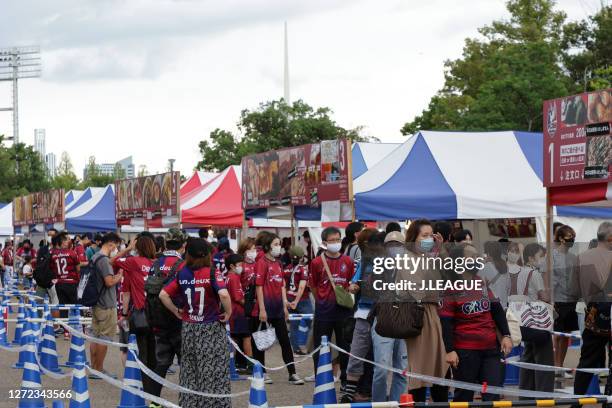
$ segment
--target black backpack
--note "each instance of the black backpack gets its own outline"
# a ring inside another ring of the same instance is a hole
[[[54,277],[53,271],[51,269],[51,254],[47,245],[39,250],[36,260],[36,266],[33,272],[33,277],[37,285],[45,289],[48,289],[52,287],[52,281]]]
[[[164,276],[161,267],[165,262],[165,257],[160,257],[155,263],[145,283],[145,291],[146,295],[145,308],[147,318],[150,327],[156,328],[167,329],[175,328],[180,326],[180,322],[173,313],[172,313],[164,306],[159,298],[160,291],[171,281],[176,278],[176,270],[183,260],[179,258],[173,265],[167,276]]]
[[[97,305],[102,292],[106,287],[103,280],[102,281],[101,287],[98,287],[98,280],[99,270],[96,263],[106,256],[101,255],[94,260],[89,261],[88,265],[80,269],[80,280],[77,289],[77,303],[88,307],[92,307]]]

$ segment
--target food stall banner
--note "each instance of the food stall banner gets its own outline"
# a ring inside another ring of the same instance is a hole
[[[612,119],[612,88],[545,101],[543,110],[544,126],[544,186],[553,187],[594,183],[600,183],[612,181],[612,174],[610,167],[612,160],[612,134],[610,130],[610,123]]]
[[[61,223],[65,221],[64,189],[56,189],[43,192],[34,193],[14,198],[13,203],[13,226],[21,226],[37,224],[48,224]]]
[[[349,185],[350,177],[348,156],[351,152],[348,140],[338,139],[261,153],[244,157],[242,161],[242,207],[246,209],[259,208],[282,205],[308,206],[317,207],[323,202],[328,201],[350,202]]]
[[[115,181],[115,191],[116,215],[118,225],[129,225],[133,219],[153,220],[157,218],[178,216],[179,212],[179,196],[180,176],[179,172],[169,172],[167,173]]]

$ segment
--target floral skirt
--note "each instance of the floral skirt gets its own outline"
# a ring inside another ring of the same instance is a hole
[[[180,370],[180,385],[195,391],[214,394],[231,394],[231,388],[229,374],[229,355],[226,331],[224,325],[218,322],[209,324],[199,323],[182,323],[182,336]],[[202,407],[231,408],[231,398],[209,398],[180,392],[179,399],[179,405],[183,408],[198,408]]]

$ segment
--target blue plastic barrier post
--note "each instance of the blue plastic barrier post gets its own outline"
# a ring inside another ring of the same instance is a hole
[[[88,390],[87,376],[85,367],[83,357],[79,355],[73,369],[72,380],[72,396],[70,401],[69,408],[89,408],[91,407]]]
[[[142,391],[143,388],[142,381],[141,371],[132,353],[128,351],[124,375],[123,384],[130,387],[135,388]],[[120,403],[117,408],[147,408],[147,407],[143,398],[123,389],[121,392],[121,398]],[[138,354],[138,349],[135,335],[131,334],[129,337],[129,350],[131,350]]]
[[[62,373],[62,370],[59,368],[56,341],[53,328],[53,320],[49,310],[49,306],[48,302],[45,302],[44,307],[44,314],[46,322],[44,323],[43,336],[42,342],[40,344],[40,361],[42,366],[48,370],[57,373]]]
[[[230,332],[230,328],[229,323],[226,323],[226,329],[228,340],[228,346],[230,357],[230,381],[242,381],[247,379],[239,375],[236,369],[235,362],[235,350],[233,344],[229,340],[231,337]]]
[[[505,368],[505,377],[504,384],[505,386],[512,385],[519,385],[519,375],[520,369],[517,367],[506,363]],[[508,358],[515,356],[521,356],[523,351],[523,347],[519,345],[513,348],[511,352],[507,357]]]
[[[44,408],[44,401],[40,393],[42,387],[41,380],[40,369],[36,360],[36,348],[34,336],[27,336],[27,341],[25,351],[21,389],[21,398],[18,405],[18,408]],[[38,391],[39,395],[35,395]]]
[[[326,336],[322,336],[321,342],[321,346],[315,380],[315,386],[313,398],[313,405],[320,404],[336,404],[337,402],[332,365],[332,361],[330,347]]]
[[[15,327],[14,338],[12,342],[13,345],[21,345],[21,338],[24,327],[25,319],[25,306],[22,299],[20,298],[19,302],[17,318],[17,322]]]
[[[253,376],[251,382],[248,408],[268,408],[267,395],[265,389],[265,382],[264,377],[263,370],[260,364],[256,363],[253,367]]]

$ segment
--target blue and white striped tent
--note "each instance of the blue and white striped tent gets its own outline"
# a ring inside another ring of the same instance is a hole
[[[12,216],[12,202],[8,203],[0,203],[0,236],[9,236],[13,235]]]
[[[352,149],[352,170],[353,180],[364,174],[369,169],[375,166],[379,161],[401,145],[401,143],[380,143],[358,142],[353,144]]]
[[[109,185],[102,188],[88,188],[81,196],[66,212],[65,227],[70,233],[97,232],[112,231],[116,230],[114,185]]]
[[[513,131],[489,132],[450,132],[422,131],[414,135],[354,181],[356,215],[359,220],[396,220],[421,218],[440,219],[472,219],[538,217],[545,215],[546,192],[542,184],[543,150],[542,134]],[[580,207],[558,207],[557,215],[605,218],[612,216],[612,210],[603,208]]]

